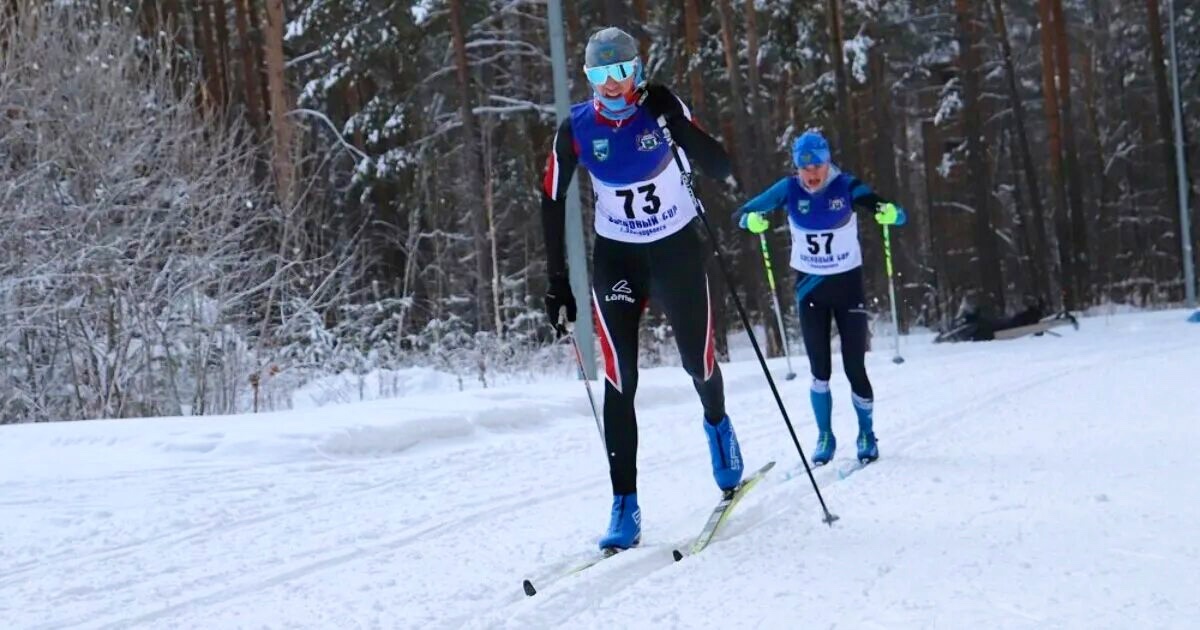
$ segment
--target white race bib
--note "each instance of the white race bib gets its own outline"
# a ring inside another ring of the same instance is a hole
[[[674,159],[665,161],[665,167],[649,180],[630,184],[610,184],[591,176],[595,198],[595,230],[598,235],[621,242],[639,243],[655,241],[675,233],[685,227],[697,214],[690,194],[682,183],[681,173]]]
[[[851,214],[847,223],[841,227],[824,230],[816,230],[812,231],[797,227],[793,222],[789,221],[792,235],[792,247],[790,265],[795,270],[814,275],[831,275],[851,270],[862,265],[862,254],[858,234],[857,215]]]

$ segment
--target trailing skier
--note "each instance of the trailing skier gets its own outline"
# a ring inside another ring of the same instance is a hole
[[[796,173],[783,178],[738,209],[735,215],[740,227],[759,233],[767,228],[766,214],[784,207],[792,236],[791,267],[796,270],[795,293],[801,327],[813,377],[810,396],[818,430],[817,444],[811,459],[817,466],[831,461],[837,445],[832,429],[831,360],[831,320],[836,320],[840,336],[843,366],[852,388],[852,403],[858,419],[857,459],[872,462],[879,456],[873,423],[874,393],[865,368],[865,354],[868,348],[868,322],[856,208],[871,210],[878,224],[902,226],[907,219],[903,209],[873,192],[864,182],[832,165],[829,144],[817,131],[807,131],[793,142],[792,155]]]

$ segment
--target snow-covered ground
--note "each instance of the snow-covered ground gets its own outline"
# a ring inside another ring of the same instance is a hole
[[[892,365],[890,340],[879,339],[868,364],[876,391],[881,461],[839,481],[837,465],[816,470],[824,497],[840,521],[827,528],[806,477],[791,477],[798,458],[755,362],[725,364],[728,401],[749,467],[775,458],[779,466],[739,507],[725,532],[704,553],[673,564],[669,551],[696,533],[715,500],[697,399],[678,367],[645,371],[639,392],[640,484],[645,544],[526,599],[520,582],[592,548],[608,520],[610,496],[604,459],[582,384],[572,381],[420,396],[257,416],[98,422],[0,427],[0,628],[547,628],[877,628],[1195,628],[1200,614],[1200,325],[1186,323],[1184,311],[1085,318],[1080,332],[1005,342],[933,346],[926,338],[905,339],[903,365]],[[798,380],[779,383],[806,450],[813,440],[803,356]],[[845,379],[835,376],[835,428],[843,444],[836,465],[852,459],[853,417]]]

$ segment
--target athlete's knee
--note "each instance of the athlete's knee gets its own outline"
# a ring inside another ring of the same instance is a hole
[[[706,382],[710,380],[716,370],[716,366],[715,361],[710,361],[703,356],[691,356],[687,357],[683,357],[681,363],[686,372],[697,382]]]
[[[808,349],[808,357],[810,365],[810,371],[814,380],[829,382],[832,372],[832,364],[830,354]]]
[[[828,361],[824,361],[810,360],[810,372],[814,380],[824,381],[827,382],[831,379],[832,373],[832,367]]]
[[[615,394],[632,399],[636,391],[638,384],[638,373],[635,365],[632,367],[622,367],[617,374],[615,379],[610,376],[608,380],[609,387],[613,389]]]
[[[846,376],[850,383],[853,393],[865,399],[873,399],[873,394],[872,387],[865,366],[864,358],[860,355],[851,355],[848,357],[844,357],[844,368]]]
[[[691,338],[687,344],[682,338],[678,345],[680,353],[681,365],[690,376],[698,382],[703,382],[709,380],[717,369],[712,337],[710,333],[704,339],[702,344],[698,338]]]

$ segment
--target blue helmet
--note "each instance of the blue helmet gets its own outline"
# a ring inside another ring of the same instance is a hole
[[[817,131],[811,130],[805,132],[795,140],[792,146],[792,155],[795,166],[799,168],[830,163],[831,155],[828,141]]]

